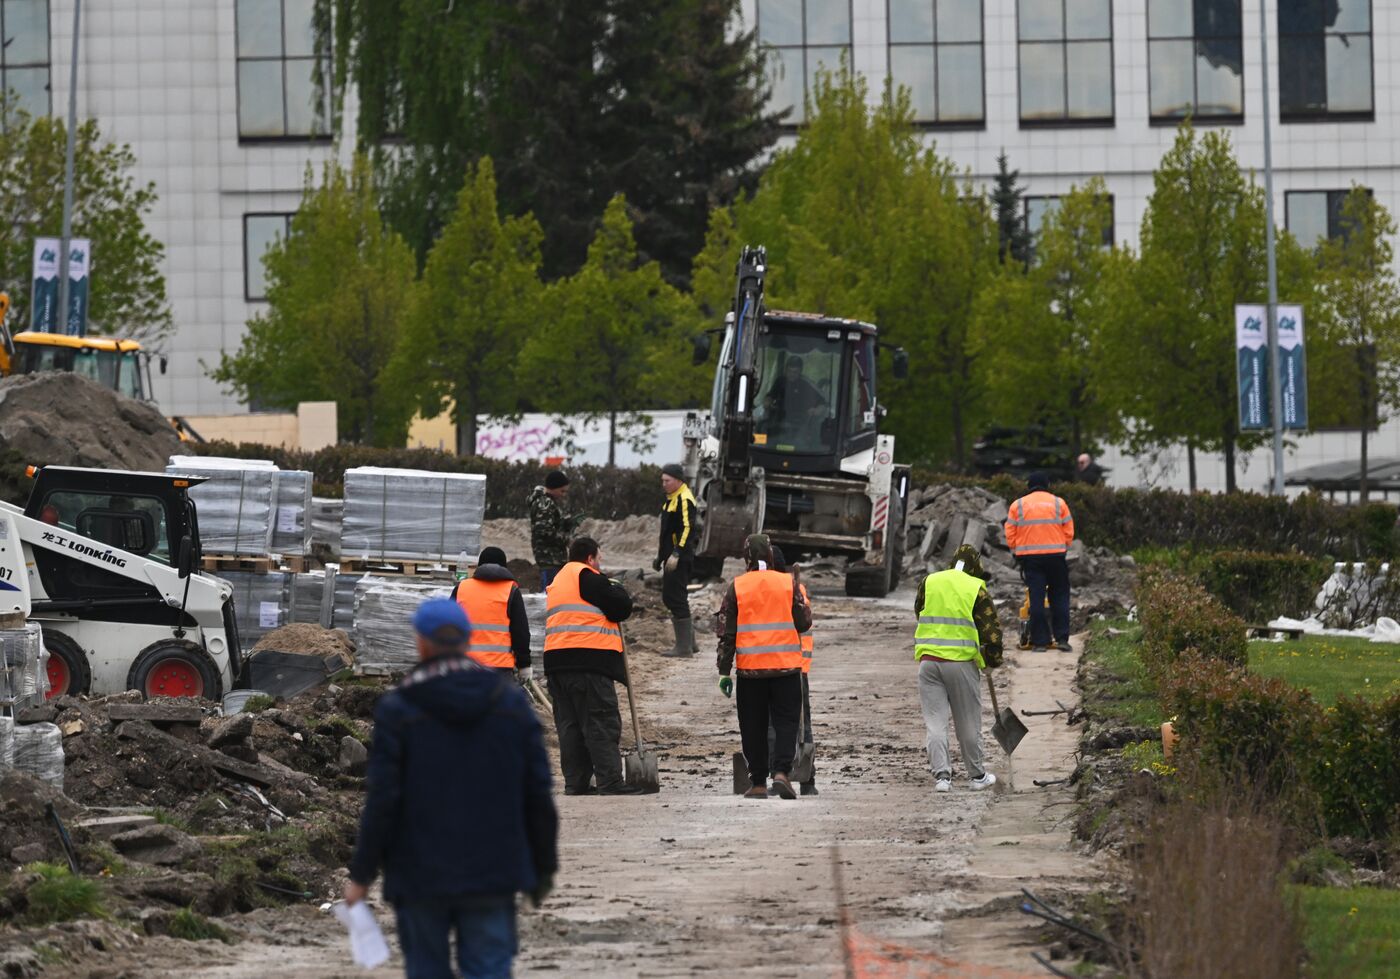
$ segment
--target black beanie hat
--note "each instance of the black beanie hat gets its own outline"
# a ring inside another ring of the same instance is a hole
[[[483,549],[480,553],[478,560],[478,565],[484,565],[489,564],[503,566],[507,566],[507,559],[503,550],[498,547],[490,546]]]
[[[667,475],[678,480],[684,481],[685,477],[684,471],[681,465],[676,463],[669,463],[662,466],[661,470],[662,474]]]
[[[547,474],[543,483],[547,489],[557,489],[570,484],[569,478],[560,470],[554,470]]]
[[[1049,477],[1043,472],[1036,471],[1030,474],[1027,479],[1027,485],[1030,490],[1048,490],[1049,486]]]

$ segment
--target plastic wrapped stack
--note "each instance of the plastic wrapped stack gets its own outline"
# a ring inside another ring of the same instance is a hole
[[[363,561],[429,561],[462,564],[478,553],[485,507],[486,476],[476,474],[440,473],[412,470],[364,467],[345,471],[341,554],[345,558]]]
[[[367,575],[356,582],[354,592],[353,640],[355,644],[357,664],[364,671],[374,673],[402,673],[411,668],[417,660],[416,643],[410,619],[420,603],[429,598],[449,596],[452,586],[446,582],[402,577],[388,578]]]
[[[290,581],[290,606],[287,611],[287,622],[318,624],[326,628],[334,628],[336,591],[338,575],[334,569],[295,574]],[[353,587],[348,593],[345,606],[347,614],[353,610]]]
[[[52,723],[16,725],[13,738],[14,750],[13,767],[45,782],[61,791],[64,783],[64,755],[61,732],[58,726]]]
[[[19,628],[0,630],[0,712],[6,708],[16,711],[40,704],[45,700],[49,689],[47,668],[48,653],[43,644],[41,626],[35,622],[30,622]]]
[[[538,665],[543,663],[543,648],[545,629],[546,594],[542,593],[522,593],[522,598],[525,606],[530,629],[531,641],[531,662]]]
[[[15,736],[16,722],[12,717],[0,716],[0,774],[14,767]]]
[[[312,551],[324,560],[337,560],[341,554],[341,533],[344,503],[342,499],[319,498],[312,497],[310,511],[311,535]]]
[[[268,632],[287,624],[290,620],[289,615],[292,573],[278,571],[258,572],[226,570],[218,572],[218,576],[232,585],[235,614],[243,651],[247,651]]]
[[[192,456],[171,456],[166,473],[205,477],[207,481],[190,488],[189,494],[198,507],[201,539],[205,554],[257,557],[273,554],[301,556],[309,552],[311,525],[306,515],[311,506],[311,473],[300,471],[281,471],[271,461]]]

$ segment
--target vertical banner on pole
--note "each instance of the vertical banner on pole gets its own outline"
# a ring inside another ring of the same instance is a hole
[[[30,329],[37,332],[55,332],[58,328],[58,286],[60,241],[56,238],[35,238],[33,265]]]
[[[90,239],[74,238],[70,240],[69,283],[69,306],[67,313],[65,332],[70,335],[86,336],[89,287],[89,273],[91,253]]]
[[[1266,306],[1237,305],[1235,309],[1236,317],[1237,374],[1239,412],[1239,427],[1241,431],[1263,430],[1270,427],[1268,355],[1267,333],[1265,328]]]
[[[1302,430],[1307,429],[1307,389],[1302,307],[1297,305],[1279,305],[1278,309],[1279,363],[1280,363],[1282,423],[1285,429]]]
[[[1272,419],[1269,388],[1270,379],[1266,324],[1268,307],[1262,305],[1236,305],[1237,372],[1240,431],[1254,431],[1272,428]],[[1279,326],[1279,358],[1281,379],[1282,428],[1302,431],[1307,428],[1306,362],[1303,334],[1303,317],[1301,305],[1281,305],[1277,307]]]

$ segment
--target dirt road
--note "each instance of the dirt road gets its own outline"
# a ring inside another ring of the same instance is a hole
[[[1090,885],[1095,868],[1069,849],[1063,793],[1031,786],[1032,778],[1063,776],[1074,733],[1058,718],[1034,718],[1013,772],[988,732],[984,746],[1001,783],[994,792],[971,792],[955,752],[958,779],[951,794],[935,796],[926,764],[911,643],[912,594],[908,586],[884,601],[846,599],[834,581],[816,583],[816,664],[811,678],[820,796],[796,801],[742,801],[731,793],[731,754],[739,745],[733,706],[716,689],[712,652],[680,662],[656,658],[657,619],[638,628],[639,700],[648,736],[661,744],[662,794],[637,798],[560,797],[562,867],[557,890],[541,913],[522,913],[519,974],[652,977],[711,972],[728,975],[841,976],[842,946],[833,876],[833,849],[839,853],[848,909],[863,955],[908,958],[901,970],[880,975],[1045,975],[1028,957],[1041,937],[1022,915],[1002,909],[1025,882],[1047,894]],[[309,908],[249,923],[250,939],[230,948],[202,942],[197,957],[201,977],[364,975],[350,968],[334,920]],[[1004,697],[1023,707],[1053,707],[1055,699],[1070,702],[1075,654],[1047,653],[1000,672],[1013,678]],[[193,961],[189,944],[164,941],[144,949],[143,975],[184,975]],[[955,970],[952,961],[980,964]]]

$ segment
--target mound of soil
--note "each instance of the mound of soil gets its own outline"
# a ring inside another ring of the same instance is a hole
[[[169,422],[154,404],[128,398],[74,373],[48,372],[0,379],[0,452],[8,450],[35,465],[58,465],[163,472],[170,455],[179,451],[181,443]]]
[[[253,647],[252,652],[267,649],[288,653],[318,656],[340,655],[349,663],[353,663],[355,646],[345,631],[340,629],[326,629],[312,623],[293,623],[271,631],[262,637]]]

